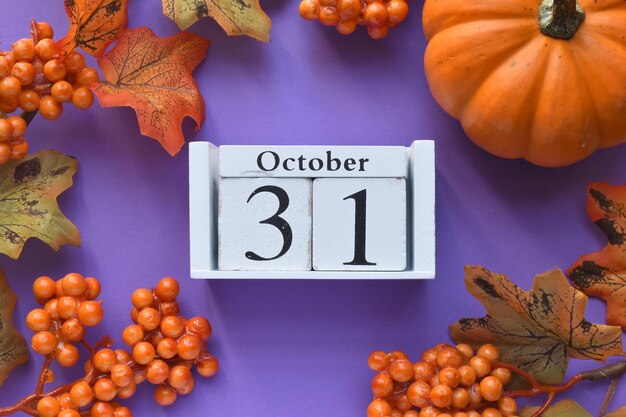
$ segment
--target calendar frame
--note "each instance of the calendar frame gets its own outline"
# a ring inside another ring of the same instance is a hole
[[[435,160],[434,140],[416,140],[406,150],[408,156],[406,169],[407,189],[407,268],[403,271],[317,271],[313,270],[297,271],[218,271],[217,246],[217,218],[219,182],[219,147],[207,141],[193,142],[189,144],[189,177],[190,199],[189,203],[190,223],[190,273],[192,278],[201,279],[433,279],[435,275]]]

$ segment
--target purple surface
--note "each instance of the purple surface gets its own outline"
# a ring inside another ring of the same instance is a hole
[[[266,45],[247,38],[228,38],[213,21],[204,20],[191,29],[213,41],[206,60],[194,73],[207,103],[207,121],[200,132],[193,133],[190,122],[185,123],[186,138],[225,144],[318,144],[407,145],[415,138],[436,138],[437,166],[437,280],[428,282],[192,281],[189,277],[187,146],[173,159],[153,141],[140,135],[132,109],[92,109],[84,113],[69,108],[55,124],[39,118],[29,128],[28,137],[34,149],[52,148],[79,157],[80,169],[73,188],[60,197],[61,208],[82,232],[82,248],[65,247],[57,254],[38,241],[30,241],[17,262],[0,255],[0,261],[20,299],[15,317],[21,330],[28,334],[22,319],[35,305],[29,287],[39,274],[59,277],[73,270],[102,280],[106,321],[88,333],[91,340],[108,333],[116,339],[129,320],[129,294],[137,287],[154,285],[161,276],[172,275],[182,281],[183,313],[207,315],[215,329],[209,347],[221,359],[222,371],[212,380],[198,380],[195,392],[166,410],[152,402],[152,387],[143,384],[135,398],[126,402],[137,416],[362,416],[371,397],[366,357],[373,349],[402,349],[414,358],[427,347],[448,340],[447,325],[463,316],[483,316],[484,309],[463,288],[463,265],[476,263],[509,275],[528,290],[534,275],[553,267],[567,268],[579,255],[602,248],[606,241],[585,215],[585,186],[590,181],[626,182],[626,146],[601,152],[573,167],[551,170],[492,157],[468,142],[457,122],[442,112],[430,96],[421,65],[425,42],[421,33],[419,1],[408,21],[383,41],[372,41],[362,32],[347,38],[319,25],[300,20],[296,0],[262,1],[274,24],[270,43]],[[25,0],[0,14],[0,49],[7,49],[13,40],[27,35],[30,17],[50,21],[61,35],[67,27],[62,1]],[[161,37],[177,32],[175,25],[160,14],[160,0],[130,1],[130,27],[148,25]],[[30,362],[15,371],[0,392],[0,407],[12,403],[33,390],[42,358],[34,355]],[[606,383],[581,385],[571,393],[597,416]],[[604,304],[592,300],[588,319],[603,321]],[[626,387],[622,384],[612,405],[624,405]],[[575,362],[571,370],[593,367],[594,363]],[[57,371],[57,381],[63,380],[67,371]]]

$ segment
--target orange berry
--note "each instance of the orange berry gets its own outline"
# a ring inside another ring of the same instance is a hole
[[[427,407],[430,403],[430,396],[431,388],[429,384],[423,381],[416,381],[410,385],[407,389],[407,397],[410,403],[415,406],[420,408]]]
[[[340,33],[344,35],[348,35],[352,33],[356,30],[356,28],[358,25],[358,19],[354,18],[356,19],[344,20],[340,21],[336,26],[336,30]]]
[[[372,26],[379,27],[384,26],[388,23],[389,19],[389,14],[386,7],[380,2],[374,2],[366,5],[364,16],[368,26]]]
[[[93,388],[96,398],[101,401],[110,401],[114,399],[117,394],[116,388],[114,383],[108,378],[102,378],[97,380]]]
[[[171,387],[178,390],[183,388],[188,385],[189,385],[193,378],[191,371],[187,366],[177,365],[172,368],[168,376],[168,382]]]
[[[167,380],[169,373],[169,367],[164,361],[160,360],[154,360],[147,366],[146,371],[146,378],[148,382],[155,385],[159,385]]]
[[[142,309],[151,306],[154,300],[152,292],[148,289],[144,288],[140,288],[135,290],[131,296],[131,301],[134,307],[138,309]]]
[[[205,340],[209,338],[212,332],[212,328],[210,324],[206,318],[199,316],[197,316],[190,319],[186,322],[186,327],[188,331],[198,336],[203,340]]]
[[[367,417],[385,417],[391,415],[392,409],[390,405],[387,401],[380,399],[374,399],[369,405],[367,409]]]
[[[18,100],[19,105],[22,110],[26,112],[31,112],[35,111],[39,108],[40,98],[39,94],[33,90],[25,90],[20,93]]]
[[[13,129],[12,138],[17,139],[21,138],[26,132],[27,128],[27,124],[25,120],[20,116],[11,116],[5,120],[10,123]]]
[[[31,84],[34,81],[36,73],[35,67],[31,63],[25,62],[18,62],[11,68],[11,75],[20,81],[23,86]]]
[[[335,26],[339,23],[340,19],[338,11],[335,7],[325,6],[320,9],[319,17],[319,21],[323,24],[327,26]]]
[[[65,57],[64,62],[68,73],[73,74],[77,74],[86,67],[85,59],[80,53],[76,51],[72,51]]]
[[[9,60],[5,57],[1,55],[0,56],[0,79],[5,77],[9,75],[11,71],[11,65],[9,64]]]
[[[173,278],[169,277],[165,277],[159,281],[155,290],[156,295],[163,301],[170,302],[175,300],[179,293],[179,285],[177,281]]]
[[[512,376],[511,371],[505,368],[496,368],[491,371],[490,375],[497,377],[501,381],[503,386],[506,386],[511,380]]]
[[[124,330],[122,334],[122,339],[125,344],[132,347],[143,340],[144,336],[144,332],[142,328],[138,325],[128,325]]]
[[[187,360],[191,360],[196,358],[200,352],[201,348],[201,341],[199,337],[193,334],[189,334],[180,338],[178,342],[178,354],[182,359]]]
[[[466,389],[462,388],[456,388],[453,392],[452,402],[452,406],[456,409],[462,409],[466,408],[469,404],[471,399],[470,394]]]
[[[4,164],[10,160],[11,158],[12,153],[11,146],[7,143],[0,143],[0,165]]]
[[[56,43],[51,39],[47,38],[39,40],[39,41],[35,47],[35,51],[38,57],[43,60],[46,61],[53,59],[58,52],[58,48]]]
[[[63,105],[55,100],[50,96],[45,96],[41,98],[39,108],[39,112],[45,119],[50,120],[54,120],[58,119],[61,115],[63,111]]]
[[[435,375],[435,371],[433,367],[429,363],[425,361],[418,361],[413,365],[414,379],[427,382],[431,380]]]
[[[29,147],[28,143],[24,138],[20,138],[15,141],[11,143],[11,160],[19,160],[23,158],[28,153]]]
[[[492,376],[488,376],[480,381],[480,390],[482,397],[488,401],[495,401],[499,400],[503,393],[503,389],[502,382],[496,377]]]
[[[73,344],[65,343],[62,347],[56,350],[55,354],[55,358],[59,364],[63,367],[71,367],[75,365],[78,361],[80,356],[78,350]]]
[[[86,326],[94,326],[98,324],[102,321],[103,317],[103,312],[102,305],[101,301],[83,301],[80,305],[77,316],[80,321]]]
[[[149,331],[154,330],[159,327],[161,320],[160,313],[155,309],[151,307],[147,307],[139,311],[137,315],[137,322],[140,327],[145,331]]]
[[[470,364],[474,369],[478,378],[481,378],[487,375],[491,372],[491,361],[487,358],[481,355],[477,355],[470,359]]]
[[[196,363],[196,369],[199,374],[204,377],[210,377],[214,375],[218,372],[219,367],[219,363],[216,357],[212,355],[208,354],[199,359]]]
[[[90,417],[114,417],[114,407],[108,402],[98,401],[91,406],[90,411]]]
[[[86,86],[99,82],[99,77],[98,72],[93,68],[86,67],[79,72],[76,76],[76,81],[77,86]]]
[[[361,11],[361,4],[360,0],[338,0],[337,7],[340,15],[343,20],[349,20],[358,17]]]
[[[74,92],[72,98],[72,102],[74,106],[80,109],[88,109],[93,104],[94,100],[94,96],[92,92],[89,88],[85,87],[78,87]]]
[[[155,393],[155,399],[156,403],[162,406],[168,406],[172,404],[176,401],[177,395],[173,389],[165,385],[161,385],[156,388]]]
[[[404,0],[390,0],[387,4],[387,8],[389,16],[389,22],[391,26],[395,26],[405,20],[408,15],[409,9],[408,3]]]
[[[15,42],[12,46],[12,51],[16,61],[31,61],[35,56],[35,49],[33,39],[29,38],[24,38]]]
[[[85,332],[84,328],[82,324],[78,319],[74,318],[64,322],[61,328],[62,335],[68,340],[73,341],[79,341],[83,339]]]
[[[17,106],[17,100],[22,90],[22,85],[20,81],[16,77],[12,76],[8,76],[0,80],[0,98],[7,99],[14,99]]]
[[[499,351],[495,345],[491,344],[487,344],[480,346],[478,350],[477,351],[477,355],[479,355],[483,356],[493,362],[494,361],[498,361],[500,357]]]
[[[78,297],[84,294],[87,289],[87,285],[82,275],[77,273],[68,273],[61,281],[61,286],[64,294],[68,296]]]
[[[139,364],[146,365],[151,362],[154,358],[156,353],[153,345],[147,342],[140,342],[134,346],[132,355],[134,360]]]
[[[87,382],[83,381],[74,384],[69,392],[72,403],[77,407],[84,407],[90,403],[94,397],[94,393],[91,387]]]
[[[55,295],[56,289],[56,285],[54,281],[49,277],[45,276],[41,276],[35,280],[32,287],[35,297],[39,299],[47,299],[51,298]]]
[[[371,382],[371,388],[372,392],[376,398],[386,398],[390,396],[393,392],[394,384],[393,379],[386,373],[379,373],[375,375]]]
[[[464,358],[468,361],[474,356],[474,352],[472,348],[469,344],[458,344],[457,346],[456,344],[456,349],[462,354]]]
[[[460,376],[460,384],[465,387],[471,386],[476,380],[476,372],[473,367],[468,365],[464,365],[458,369]]]
[[[115,353],[112,349],[104,348],[97,351],[94,355],[92,361],[96,369],[102,372],[109,372],[117,363],[117,357]]]
[[[319,16],[320,9],[320,5],[318,0],[302,0],[299,6],[299,12],[301,17],[307,20],[317,20]]]
[[[51,316],[47,311],[43,309],[38,308],[29,312],[26,318],[26,323],[28,328],[33,331],[36,332],[47,330],[49,329],[52,322]]]
[[[36,29],[37,37],[39,40],[46,39],[52,39],[54,34],[54,32],[52,28],[49,23],[43,22],[37,22],[36,25]]]
[[[430,398],[433,405],[440,408],[446,408],[451,405],[453,396],[453,392],[451,388],[445,385],[440,385],[435,386],[431,389]]]
[[[460,351],[455,348],[450,346],[446,346],[439,351],[436,358],[438,368],[441,369],[448,367],[457,368],[462,365],[464,361],[463,356]]]
[[[43,68],[43,74],[49,81],[54,82],[64,79],[67,73],[66,67],[63,62],[59,59],[53,59],[47,62],[46,62]]]
[[[512,398],[508,397],[503,397],[498,400],[498,409],[503,416],[507,417],[515,415],[518,409],[516,401]]]
[[[180,337],[184,332],[186,328],[185,323],[180,317],[174,316],[169,316],[163,318],[160,325],[160,329],[164,336],[176,339]]]
[[[170,359],[175,356],[178,352],[178,345],[176,340],[169,338],[165,338],[158,342],[156,350],[159,356],[165,359]]]
[[[502,417],[501,413],[496,409],[492,407],[491,407],[484,409],[482,413],[482,417]]]
[[[0,118],[0,142],[6,142],[13,138],[13,126],[8,120]]]
[[[90,277],[85,278],[85,280],[87,284],[87,290],[85,295],[86,295],[89,300],[95,300],[99,295],[101,291],[101,286],[99,282],[96,278]]]
[[[61,410],[61,406],[56,398],[50,396],[46,396],[39,400],[37,404],[37,412],[40,417],[56,417]]]
[[[74,92],[74,89],[70,83],[64,80],[59,80],[53,84],[51,90],[51,94],[54,99],[60,103],[65,102],[71,100]]]
[[[411,362],[407,359],[397,359],[391,363],[389,370],[391,377],[395,380],[399,382],[406,382],[410,380],[413,376],[413,366]]]
[[[73,317],[76,313],[78,308],[78,304],[75,298],[67,296],[63,296],[58,299],[58,305],[57,305],[59,316],[63,319],[69,319]]]
[[[368,26],[368,35],[373,39],[381,39],[387,36],[388,32],[388,26]]]
[[[456,387],[460,384],[461,380],[461,376],[457,368],[447,367],[439,371],[438,377],[439,375],[439,380],[441,384],[446,385],[452,388]]]

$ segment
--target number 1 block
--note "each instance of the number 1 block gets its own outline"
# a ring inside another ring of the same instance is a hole
[[[219,195],[218,222],[218,269],[223,270],[311,270],[311,211],[312,181],[308,179],[292,178],[288,179],[258,178],[224,178],[220,180]]]
[[[313,183],[313,269],[320,270],[401,271],[406,269],[406,204],[406,179],[385,178],[346,179],[315,179]]]

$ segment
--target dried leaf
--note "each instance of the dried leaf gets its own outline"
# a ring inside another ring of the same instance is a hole
[[[550,407],[545,412],[541,413],[541,417],[591,417],[593,416],[574,400],[563,400]],[[520,411],[519,417],[531,417],[540,407],[523,407]]]
[[[125,29],[127,22],[127,0],[65,0],[65,7],[70,23],[68,32],[64,39],[60,41],[61,49],[67,52],[79,47],[91,55],[98,57],[105,52],[108,45],[117,39],[121,31]]]
[[[16,295],[9,286],[3,271],[0,268],[0,386],[2,386],[8,375],[14,368],[24,363],[28,360],[28,347],[23,336],[15,329],[12,318],[14,309],[17,299]]]
[[[258,0],[162,0],[163,14],[173,20],[181,30],[184,30],[203,17],[209,16],[215,19],[228,35],[246,35],[264,42],[269,40],[271,21],[261,8]]]
[[[605,415],[605,417],[626,417],[626,407],[622,407],[620,408],[615,410]]]
[[[175,155],[184,144],[181,124],[185,117],[189,116],[195,120],[198,129],[203,122],[205,113],[204,101],[191,74],[194,68],[204,59],[210,42],[199,36],[184,32],[165,38],[159,38],[150,29],[143,27],[123,32],[117,45],[108,53],[98,60],[106,81],[92,87],[102,107],[129,106],[135,110],[139,122],[141,133],[158,141],[171,155]]]
[[[604,183],[593,183],[588,186],[587,212],[590,218],[608,237],[608,245],[600,251],[582,256],[569,268],[568,273],[573,284],[587,295],[599,297],[607,301],[607,323],[620,326],[626,329],[626,185],[614,186]]]
[[[486,307],[487,315],[481,319],[465,318],[450,326],[451,337],[458,343],[469,343],[475,347],[487,342],[496,344],[501,350],[502,360],[517,366],[533,375],[540,382],[546,384],[559,384],[563,379],[569,357],[604,361],[607,357],[621,353],[621,329],[617,327],[591,323],[583,319],[588,298],[570,285],[561,271],[555,270],[536,276],[531,291],[527,292],[518,287],[502,274],[495,274],[484,268],[467,266],[465,281],[468,290]]]
[[[77,228],[63,215],[57,203],[57,196],[73,185],[72,178],[77,170],[77,160],[55,151],[46,150],[17,161],[12,161],[0,167],[0,252],[15,259],[19,257],[25,243],[30,238],[38,238],[57,251],[63,244],[80,245],[80,237]]]

